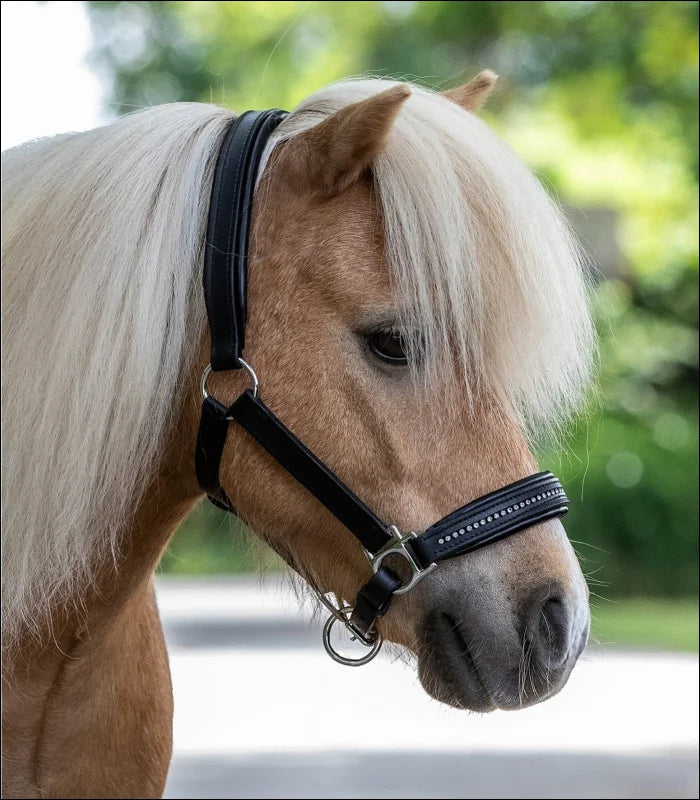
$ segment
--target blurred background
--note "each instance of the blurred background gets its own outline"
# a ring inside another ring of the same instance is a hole
[[[344,728],[337,693],[360,679],[307,659],[308,624],[299,632],[284,589],[273,589],[285,568],[224,514],[204,503],[178,531],[160,567],[162,608],[172,654],[177,704],[192,696],[200,667],[227,681],[229,647],[241,649],[231,668],[248,658],[253,682],[265,658],[300,657],[298,676],[310,682],[308,704],[325,679],[309,679],[307,669],[329,675],[324,709],[300,708],[309,738],[270,745],[269,725],[244,743],[240,732],[261,709],[253,703],[233,731],[220,719],[204,726],[221,733],[200,763],[204,700],[176,718],[176,757],[169,796],[250,797],[472,797],[697,797],[697,777],[673,784],[671,774],[689,776],[697,763],[697,732],[677,742],[664,728],[697,726],[698,567],[698,4],[667,1],[651,2],[2,2],[2,147],[38,136],[88,128],[144,106],[176,101],[214,102],[239,110],[274,106],[290,108],[320,86],[349,75],[370,74],[408,79],[440,90],[460,84],[487,67],[501,75],[483,116],[524,159],[565,208],[593,262],[595,311],[602,345],[597,389],[584,415],[573,424],[563,452],[540,454],[542,464],[562,477],[573,502],[566,524],[592,588],[593,652],[605,660],[564,690],[573,706],[561,706],[569,721],[555,738],[566,753],[572,726],[591,732],[578,749],[586,754],[603,743],[619,760],[591,765],[603,782],[593,787],[590,764],[558,760],[561,781],[544,786],[534,760],[511,763],[519,785],[494,789],[505,774],[497,760],[480,785],[476,762],[465,761],[470,776],[421,790],[419,778],[411,778],[414,794],[395,781],[359,785],[352,740],[312,739],[324,724]],[[661,739],[631,740],[633,753],[665,753],[665,782],[637,770],[639,786],[629,784],[634,764],[620,761],[620,740],[631,733],[614,727],[624,717],[636,728],[655,728]],[[536,754],[560,752],[546,734],[556,722],[542,713],[539,709],[499,718],[529,741]],[[473,720],[432,706],[411,741],[419,751],[437,728],[468,737]],[[287,764],[279,754],[300,749],[336,754],[308,769],[297,792],[298,760]],[[425,702],[409,673],[399,680],[393,664],[385,680],[406,681],[406,704]],[[496,753],[503,738],[498,728],[479,728],[489,753]],[[268,588],[256,590],[247,574],[263,568]],[[223,753],[247,751],[229,775]],[[425,769],[450,774],[454,764],[432,762]],[[234,787],[242,774],[251,776],[246,795]],[[413,774],[396,753],[396,774]],[[317,787],[310,774],[331,776]],[[619,737],[603,735],[609,724]],[[672,681],[671,692],[655,684]],[[351,702],[348,713],[363,716]]]

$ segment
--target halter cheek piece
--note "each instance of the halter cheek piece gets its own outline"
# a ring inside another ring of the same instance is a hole
[[[245,343],[247,258],[251,210],[260,161],[269,136],[287,114],[279,110],[249,111],[234,120],[224,137],[215,168],[206,239],[203,282],[211,339],[211,362],[203,372],[201,384],[203,403],[195,457],[197,479],[215,506],[236,513],[219,482],[219,467],[230,421],[235,420],[289,473],[321,502],[358,539],[366,552],[373,575],[357,595],[354,605],[335,606],[320,592],[320,599],[332,613],[324,627],[324,647],[336,661],[354,666],[369,662],[383,643],[374,623],[388,611],[393,596],[408,592],[442,561],[475,550],[545,520],[566,514],[569,502],[559,481],[549,472],[537,473],[483,496],[447,515],[421,534],[401,532],[396,526],[384,523],[357,496],[284,425],[259,397],[257,375],[242,357]],[[227,408],[206,391],[209,373],[243,368],[249,375],[253,384]],[[332,647],[330,636],[334,623],[341,622],[369,651],[360,659],[345,658]],[[390,559],[403,559],[402,579],[388,563]]]

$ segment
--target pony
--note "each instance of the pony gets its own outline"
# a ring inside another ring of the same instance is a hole
[[[3,336],[3,790],[6,797],[160,797],[171,757],[173,702],[166,649],[154,594],[153,573],[175,529],[204,495],[195,478],[194,451],[200,403],[199,383],[209,346],[201,284],[204,238],[215,159],[233,112],[212,104],[176,103],[142,110],[97,129],[26,143],[3,154],[2,332]],[[591,376],[595,348],[582,256],[557,206],[528,169],[476,114],[497,78],[487,70],[465,85],[441,94],[419,86],[382,79],[349,79],[323,88],[299,104],[273,133],[259,171],[251,231],[246,359],[256,368],[268,404],[370,507],[405,530],[419,531],[460,504],[534,471],[533,442],[556,433],[580,403]],[[560,521],[551,520],[441,566],[395,603],[378,624],[382,635],[414,658],[423,688],[438,701],[473,711],[523,708],[561,690],[588,638],[588,588]],[[221,462],[221,485],[248,526],[314,588],[350,600],[368,577],[368,562],[354,537],[241,430],[232,427]],[[245,374],[212,374],[209,389],[229,403],[247,386]]]

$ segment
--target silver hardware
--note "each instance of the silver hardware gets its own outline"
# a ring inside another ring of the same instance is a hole
[[[377,654],[381,648],[383,641],[378,633],[374,641],[366,645],[371,648],[367,654],[357,659],[348,658],[337,652],[333,647],[330,640],[330,635],[333,625],[339,620],[334,616],[329,616],[324,626],[323,633],[323,643],[326,651],[332,659],[341,664],[348,666],[361,666],[371,661]],[[358,636],[352,637],[364,645],[364,640]]]
[[[259,380],[253,368],[245,361],[241,358],[239,358],[239,362],[248,374],[252,382],[252,392],[254,397],[257,398],[259,390]],[[213,372],[211,364],[208,364],[203,371],[200,382],[200,387],[203,399],[206,400],[209,396],[206,386],[209,375]]]
[[[252,392],[254,397],[257,398],[259,389],[259,381],[257,376],[253,368],[245,361],[239,357],[239,362],[247,372],[252,382]]]
[[[417,538],[417,534],[413,531],[402,534],[396,526],[392,525],[387,528],[388,533],[392,536],[392,540],[373,556],[370,560],[374,574],[378,571],[384,559],[392,554],[402,557],[408,564],[411,570],[411,576],[407,583],[394,590],[394,594],[399,595],[407,593],[422,579],[436,568],[437,564],[434,562],[423,568],[416,562],[410,550],[406,547],[406,543],[411,540]]]
[[[323,643],[326,651],[336,662],[350,666],[360,666],[369,662],[376,656],[382,646],[383,640],[380,633],[374,629],[370,631],[371,639],[365,636],[352,625],[351,618],[354,607],[349,605],[337,607],[324,595],[319,593],[318,598],[330,612],[323,629]],[[414,587],[420,580],[435,569],[437,564],[433,563],[424,569],[416,562],[406,543],[418,535],[414,532],[403,534],[393,525],[386,528],[392,539],[373,556],[365,549],[374,573],[378,571],[384,559],[391,555],[398,555],[407,561],[411,570],[411,577],[404,585],[394,591],[394,594],[404,594]],[[330,638],[333,627],[337,622],[343,624],[351,635],[351,640],[359,642],[370,649],[366,655],[356,659],[346,657],[336,651],[331,642]]]
[[[206,400],[209,396],[206,387],[207,380],[212,371],[211,363],[204,368],[201,378],[200,383],[200,387],[203,399]]]
[[[326,651],[332,659],[341,664],[348,666],[361,666],[372,660],[382,647],[383,639],[379,631],[372,631],[374,637],[368,640],[358,631],[353,627],[350,617],[355,607],[347,605],[337,609],[325,596],[319,593],[318,598],[331,613],[324,625],[322,637],[323,644]],[[344,656],[336,651],[331,642],[331,633],[333,626],[337,622],[342,623],[351,635],[351,641],[356,641],[371,649],[365,655],[355,659]]]

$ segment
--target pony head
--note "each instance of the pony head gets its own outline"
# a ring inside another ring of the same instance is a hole
[[[275,131],[259,174],[250,247],[246,360],[255,367],[266,404],[373,509],[402,530],[420,531],[464,502],[537,471],[530,443],[536,435],[556,431],[577,404],[589,377],[594,343],[579,254],[560,212],[530,172],[475,114],[496,77],[486,73],[446,95],[382,79],[346,81],[324,88],[300,104]],[[134,512],[153,495],[198,498],[193,462],[201,370],[209,358],[200,282],[203,238],[214,163],[230,113],[210,106],[179,104],[140,112],[96,131],[19,148],[6,155],[5,328],[11,334],[6,353],[5,425],[13,433],[6,454],[6,604],[10,631],[20,628],[60,601],[78,597],[106,559],[119,569]],[[587,586],[560,522],[552,520],[440,566],[410,593],[399,597],[379,623],[382,634],[416,656],[422,686],[443,702],[476,710],[521,707],[548,697],[563,686],[588,637]],[[350,601],[370,572],[359,542],[239,428],[231,427],[221,463],[221,484],[244,520],[316,589]],[[213,374],[209,389],[222,402],[232,402],[245,386],[244,374]]]

